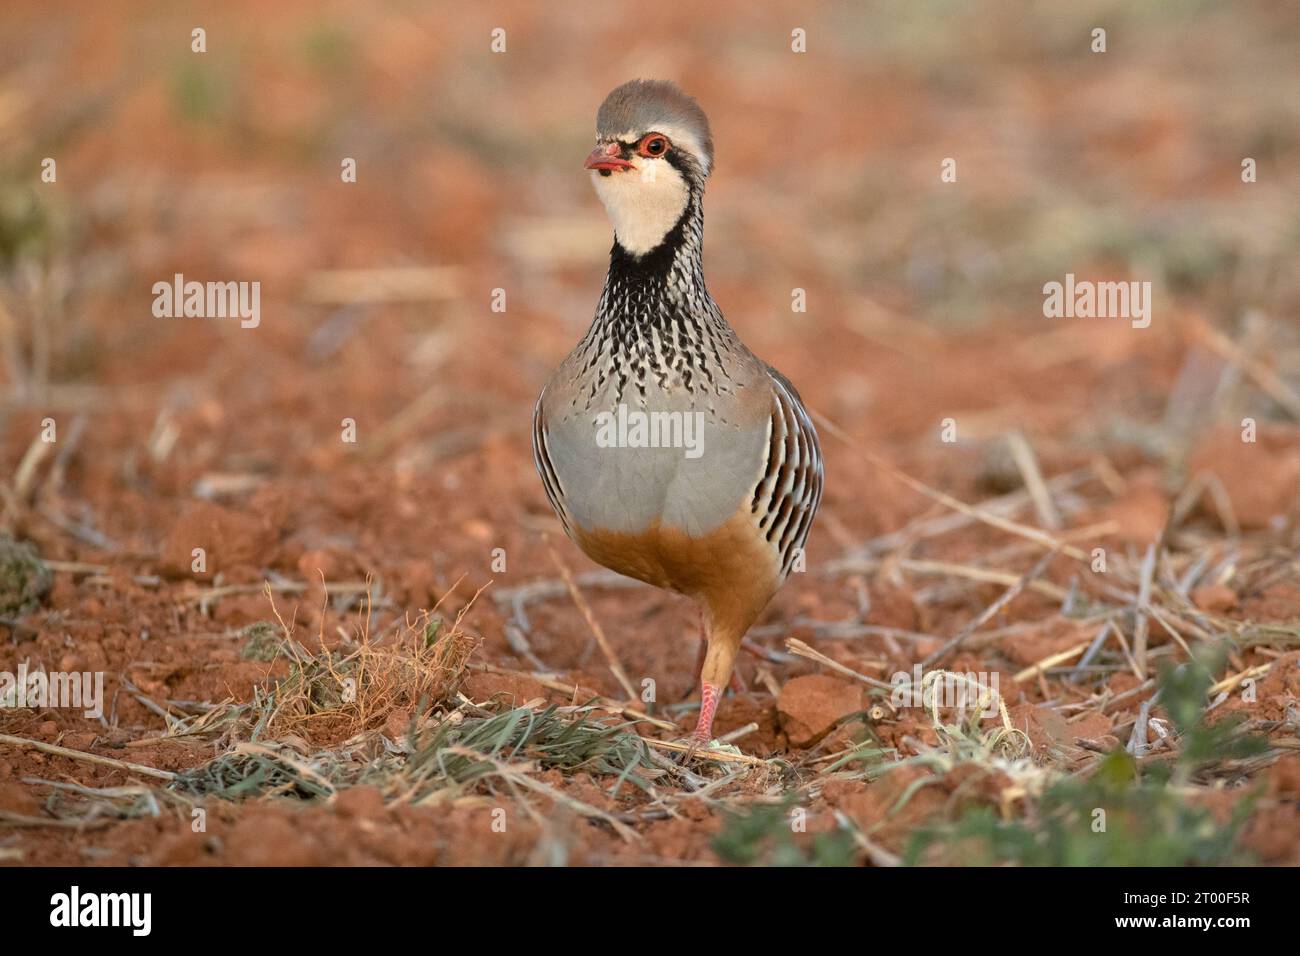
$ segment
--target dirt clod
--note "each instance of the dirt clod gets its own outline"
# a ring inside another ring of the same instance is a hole
[[[814,674],[792,678],[782,687],[777,706],[782,726],[792,745],[802,747],[811,746],[823,738],[839,719],[864,707],[865,696],[861,686],[826,675]]]
[[[1221,481],[1236,520],[1243,529],[1268,529],[1276,522],[1293,524],[1300,516],[1300,429],[1270,422],[1267,427],[1259,428],[1254,442],[1243,441],[1242,428],[1227,428],[1208,433],[1194,449],[1190,463],[1192,473],[1208,473]]]
[[[272,553],[276,537],[275,532],[263,520],[248,513],[226,508],[206,501],[189,502],[169,531],[161,549],[161,568],[165,574],[174,577],[191,577],[209,581],[214,574],[221,573],[228,578],[246,576],[249,570],[266,566]]]

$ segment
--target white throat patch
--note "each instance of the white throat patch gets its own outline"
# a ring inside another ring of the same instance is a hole
[[[612,172],[609,176],[603,176],[597,171],[592,171],[592,181],[612,223],[617,241],[630,254],[641,256],[658,246],[680,218],[688,202],[689,188],[682,174],[664,159],[633,156],[631,160],[636,168]]]

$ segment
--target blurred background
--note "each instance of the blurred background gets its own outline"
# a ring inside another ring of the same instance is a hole
[[[167,665],[147,678],[195,700],[260,676],[216,639],[267,615],[265,579],[295,604],[299,627],[333,640],[370,580],[377,625],[445,596],[452,612],[493,577],[508,587],[556,574],[540,533],[557,530],[533,470],[528,435],[536,393],[591,320],[607,263],[611,231],[582,166],[604,94],[630,77],[671,78],[698,99],[712,120],[718,162],[706,196],[705,270],[712,293],[749,346],[796,381],[808,404],[897,467],[970,502],[1023,489],[1025,446],[1047,480],[1088,469],[1087,484],[1053,485],[1066,526],[1107,523],[1107,545],[1135,557],[1175,518],[1203,537],[1251,535],[1294,554],[1300,482],[1300,94],[1300,20],[1290,2],[872,3],[141,3],[51,4],[6,0],[0,42],[0,446],[4,532],[32,543],[55,570],[50,617],[30,617],[0,651],[115,669],[140,656],[141,633],[168,639],[145,656]],[[828,479],[806,580],[786,587],[765,620],[770,629],[841,617],[948,634],[991,596],[958,588],[912,600],[922,579],[843,576],[861,546],[932,512],[932,504],[888,480],[854,449],[825,437]],[[693,686],[690,610],[662,594],[597,592],[592,602],[632,673],[658,673],[674,694]],[[1043,285],[1066,277],[1152,282],[1153,321],[1043,317]],[[154,282],[185,279],[261,282],[261,323],[153,316]],[[533,611],[530,654],[613,691],[574,608],[562,601]],[[525,661],[506,631],[509,603],[482,600],[470,618],[490,660]],[[1294,621],[1300,590],[1285,575],[1241,598],[1246,617]],[[975,534],[945,542],[945,559],[976,560],[990,542]],[[568,542],[556,541],[577,572],[595,570]],[[1239,441],[1244,416],[1259,422],[1258,445]],[[505,548],[509,570],[492,574],[492,549]],[[943,159],[957,160],[957,182],[940,181]],[[939,441],[945,418],[957,423],[957,443]],[[806,290],[807,312],[791,311],[792,289]],[[343,159],[356,159],[356,183],[341,181]],[[191,570],[194,547],[211,555],[205,571]],[[1091,52],[1096,27],[1106,29],[1106,53]],[[1242,182],[1243,159],[1256,161],[1257,182]],[[191,51],[193,29],[205,30],[206,53]],[[57,443],[40,440],[46,418],[57,424]],[[41,181],[44,159],[56,160],[57,180]],[[793,30],[805,30],[806,52],[791,51]],[[341,586],[320,601],[320,578]]]

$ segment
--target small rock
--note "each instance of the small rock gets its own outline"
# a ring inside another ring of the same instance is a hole
[[[1191,595],[1192,600],[1198,608],[1213,613],[1223,613],[1235,607],[1238,601],[1236,593],[1226,585],[1217,584],[1198,587],[1192,590]]]
[[[194,501],[187,504],[168,532],[160,548],[159,567],[163,574],[173,578],[196,578],[209,581],[217,572],[225,572],[228,576],[237,569],[256,568],[265,564],[278,539],[278,534],[265,518],[251,513],[229,510],[207,501]],[[195,549],[203,549],[202,571],[195,567]]]
[[[828,733],[837,720],[846,715],[863,709],[865,697],[862,686],[824,675],[806,675],[791,679],[782,688],[777,704],[782,727],[793,746],[802,747],[812,746]]]

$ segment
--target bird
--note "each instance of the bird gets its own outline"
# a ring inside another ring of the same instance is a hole
[[[637,79],[613,88],[596,112],[596,145],[583,163],[614,229],[608,272],[590,327],[540,392],[533,415],[533,457],[547,497],[565,532],[589,558],[612,570],[695,600],[700,610],[703,634],[699,713],[688,753],[709,748],[717,705],[733,676],[735,660],[746,633],[801,558],[825,483],[822,453],[811,417],[793,383],[746,348],[707,289],[703,268],[703,194],[715,160],[709,120],[698,103],[670,81]]]

